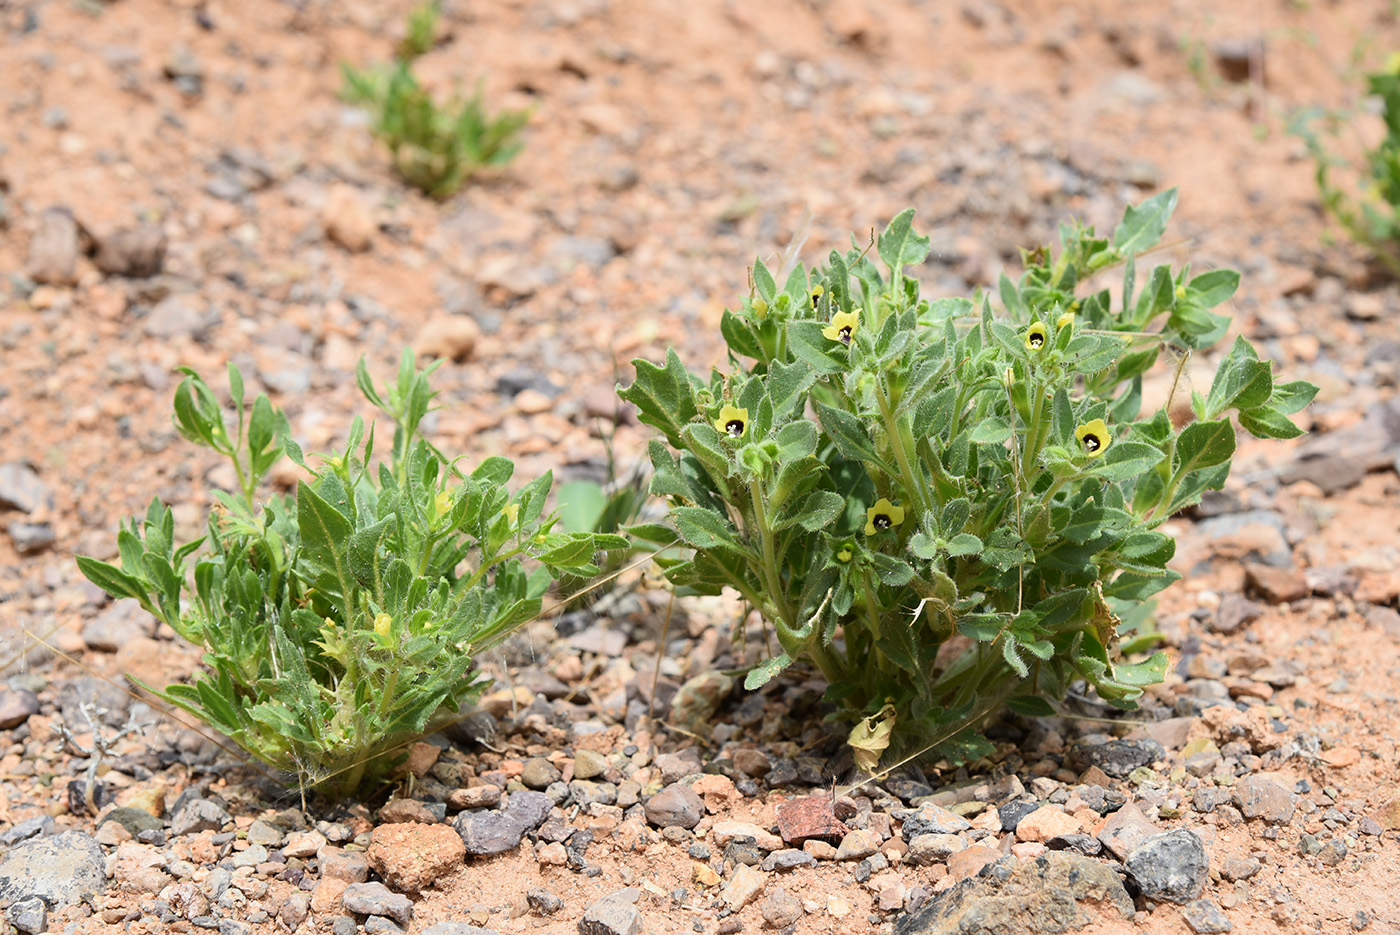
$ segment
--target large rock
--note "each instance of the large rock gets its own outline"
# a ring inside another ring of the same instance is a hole
[[[1091,858],[1052,851],[1028,862],[1005,856],[932,898],[922,908],[900,917],[895,924],[895,935],[965,935],[969,933],[1014,933],[1030,935],[1067,932],[1092,923],[1104,913],[1114,913],[1125,920],[1134,918],[1133,903],[1120,880],[1109,866]]]
[[[505,809],[493,810],[476,810],[462,813],[454,821],[452,826],[461,837],[468,855],[482,856],[500,853],[518,846],[525,833],[539,827],[547,816],[552,804],[544,793],[532,791],[512,792]]]
[[[417,892],[461,866],[465,855],[464,841],[453,829],[441,824],[424,824],[416,822],[403,822],[377,826],[373,831],[367,854],[368,864],[395,890]]]
[[[101,847],[90,835],[77,831],[69,831],[58,835],[36,839],[17,846],[0,864],[0,902],[12,903],[34,897],[41,898],[50,908],[74,904],[89,896],[102,893],[106,890],[105,856]]]

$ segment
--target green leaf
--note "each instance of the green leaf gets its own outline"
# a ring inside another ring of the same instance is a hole
[[[1093,469],[1094,474],[1112,481],[1120,481],[1135,477],[1153,468],[1164,458],[1163,452],[1154,446],[1143,442],[1125,441],[1115,441]]]
[[[1192,423],[1182,430],[1176,448],[1179,472],[1186,473],[1224,463],[1232,457],[1236,447],[1235,430],[1228,419]]]
[[[619,396],[638,407],[638,419],[663,431],[672,447],[682,448],[681,429],[698,415],[690,376],[675,350],[671,348],[667,352],[666,362],[661,367],[639,359],[633,361],[637,376],[631,386],[619,389]]]
[[[972,431],[969,437],[972,442],[980,444],[1003,445],[1011,437],[1012,431],[1011,426],[1001,418],[994,416],[989,416],[976,426]]]
[[[586,480],[575,480],[560,485],[556,492],[557,507],[561,525],[567,532],[586,532],[595,530],[608,502],[601,486],[595,482]]]
[[[1294,381],[1283,385],[1275,384],[1273,394],[1269,402],[1269,408],[1281,414],[1290,414],[1295,413],[1306,407],[1312,401],[1319,391],[1319,387],[1306,381]]]
[[[1258,438],[1292,439],[1306,433],[1283,414],[1266,406],[1248,411],[1240,411],[1239,418],[1241,426]]]
[[[796,357],[820,373],[839,373],[846,370],[848,350],[846,346],[837,341],[833,341],[821,333],[827,324],[817,321],[804,320],[789,322],[787,331],[789,348]]]
[[[914,209],[909,208],[897,215],[877,238],[877,249],[881,258],[890,269],[897,274],[902,267],[921,264],[928,257],[930,241],[926,236],[921,237],[914,232],[912,224],[915,213]]]
[[[672,509],[672,517],[678,532],[688,545],[700,549],[724,548],[743,553],[749,552],[741,546],[737,538],[737,532],[727,520],[718,513],[703,507],[679,506]]]
[[[794,660],[784,651],[778,656],[757,665],[746,674],[744,685],[746,690],[752,691],[761,687],[786,668],[791,665]]]
[[[882,553],[874,552],[871,556],[871,561],[876,573],[885,584],[894,587],[901,587],[912,581],[915,576],[915,572],[906,562]]]
[[[108,563],[85,556],[77,556],[76,561],[81,572],[94,584],[114,598],[137,598],[146,596],[148,590],[138,579]]]
[[[1112,666],[1113,678],[1117,681],[1134,686],[1147,686],[1161,683],[1165,677],[1169,660],[1165,651],[1158,651],[1145,661],[1136,664],[1116,663]]]
[[[960,556],[977,554],[983,549],[982,541],[975,535],[968,533],[962,533],[949,540],[947,544],[947,551],[950,556]]]
[[[759,296],[771,305],[775,302],[777,294],[777,285],[771,273],[761,259],[756,257],[753,268],[753,274],[754,284]]]
[[[842,455],[850,460],[873,462],[880,461],[862,421],[852,413],[818,402],[817,409],[822,426],[836,445]]]
[[[1142,253],[1159,241],[1177,204],[1178,193],[1175,187],[1148,199],[1138,206],[1131,206],[1126,209],[1123,220],[1113,234],[1113,245],[1121,253],[1125,255]]]
[[[770,366],[766,382],[766,388],[773,407],[773,415],[775,422],[780,423],[803,414],[800,406],[805,394],[814,382],[816,375],[805,362],[786,363],[775,360]]]
[[[1019,715],[1030,717],[1049,717],[1056,716],[1058,712],[1046,699],[1033,695],[1020,695],[1008,699],[1006,705],[1010,710]]]
[[[1212,308],[1228,300],[1237,291],[1241,276],[1236,270],[1218,269],[1203,274],[1192,279],[1187,288],[1187,295],[1203,308]]]
[[[346,553],[347,542],[351,532],[349,520],[337,509],[320,496],[310,485],[299,481],[297,491],[298,528],[301,534],[303,553],[314,563],[333,574],[344,585],[348,585],[350,577]]]
[[[846,499],[833,492],[818,490],[810,493],[801,503],[796,521],[799,526],[810,533],[826,527],[843,513],[846,507]]]

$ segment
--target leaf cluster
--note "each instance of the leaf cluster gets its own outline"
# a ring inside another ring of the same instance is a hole
[[[204,648],[207,673],[155,693],[227,735],[257,759],[333,795],[348,795],[381,777],[395,762],[389,754],[479,693],[487,683],[473,666],[476,656],[537,615],[552,578],[596,574],[595,554],[627,545],[622,536],[558,531],[545,506],[552,482],[548,473],[510,493],[513,464],[504,457],[490,457],[466,474],[418,435],[419,424],[433,403],[427,375],[405,351],[396,382],[377,389],[361,362],[358,381],[366,394],[396,425],[390,458],[376,464],[374,428],[355,418],[345,448],[321,456],[313,469],[286,430],[286,419],[263,395],[246,405],[237,367],[228,368],[234,409],[230,419],[211,388],[191,370],[175,393],[175,420],[183,435],[232,458],[243,490],[219,494],[204,540],[176,546],[170,509],[153,500],[141,525],[132,520],[118,535],[119,564],[79,558],[84,575],[114,596],[133,598],[184,638]],[[284,453],[308,472],[292,496],[273,495],[260,505],[253,498],[268,471]]]
[[[831,252],[823,268],[794,268],[781,284],[760,259],[752,268],[752,292],[720,321],[731,366],[703,377],[688,371],[674,350],[661,365],[636,360],[636,381],[620,392],[664,438],[651,442],[652,492],[669,500],[671,524],[690,554],[662,561],[676,586],[705,594],[732,588],[771,622],[782,652],[750,670],[746,685],[755,688],[801,657],[819,666],[865,760],[873,743],[932,744],[955,760],[987,749],[964,728],[1005,702],[1024,713],[1042,713],[1077,680],[1111,703],[1128,707],[1166,671],[1164,653],[1133,661],[1119,654],[1120,617],[1171,583],[1175,542],[1158,528],[1164,519],[1224,483],[1236,443],[1230,413],[1256,435],[1285,438],[1299,431],[1286,417],[1308,403],[1316,389],[1302,383],[1274,384],[1271,368],[1242,338],[1224,361],[1208,395],[1196,401],[1198,421],[1178,431],[1164,411],[1142,416],[1142,379],[1166,347],[1183,354],[1219,341],[1230,320],[1214,310],[1234,294],[1238,273],[1155,266],[1139,286],[1135,259],[1158,244],[1177,201],[1172,189],[1131,208],[1109,238],[1081,225],[1063,225],[1060,245],[1025,252],[1025,273],[999,283],[1000,314],[987,297],[926,299],[910,271],[928,256],[928,239],[914,231],[912,210],[895,217],[872,245]],[[1124,279],[1116,301],[1095,277],[1119,265]]]

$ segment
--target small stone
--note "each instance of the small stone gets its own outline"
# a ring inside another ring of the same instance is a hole
[[[529,789],[544,790],[551,784],[562,780],[562,773],[547,760],[540,757],[534,757],[529,759],[524,763],[520,777],[521,782]]]
[[[734,757],[735,766],[741,773],[756,778],[763,778],[772,768],[769,758],[761,750],[745,748],[735,752]]]
[[[1235,786],[1234,801],[1246,819],[1262,818],[1268,824],[1286,824],[1291,820],[1297,807],[1298,797],[1294,792],[1264,774],[1250,774]]]
[[[879,835],[873,831],[861,829],[857,829],[850,832],[843,837],[837,851],[836,860],[840,861],[859,860],[879,851],[882,840]]]
[[[415,353],[420,356],[445,359],[457,362],[465,362],[472,358],[481,336],[481,328],[473,318],[464,314],[452,314],[443,312],[435,314],[422,326],[412,344]]]
[[[594,751],[585,749],[576,751],[574,759],[574,778],[580,780],[590,780],[604,774],[608,768],[607,760],[603,755]]]
[[[412,917],[413,904],[409,897],[392,891],[382,883],[374,882],[348,884],[341,896],[341,905],[345,910],[361,915],[387,916],[402,925],[407,925]]]
[[[1107,820],[1096,836],[1103,846],[1122,861],[1145,840],[1162,831],[1140,811],[1136,802],[1122,807]]]
[[[776,807],[776,819],[782,839],[790,844],[799,845],[808,839],[817,838],[841,839],[850,829],[837,819],[833,811],[830,796],[817,795],[789,799]]]
[[[1283,604],[1302,599],[1308,596],[1311,591],[1302,572],[1293,568],[1279,568],[1257,563],[1250,563],[1245,565],[1245,575],[1246,587],[1272,604]]]
[[[1032,842],[1044,842],[1057,836],[1079,833],[1082,829],[1081,821],[1067,813],[1059,805],[1047,804],[1023,818],[1017,825],[1015,830],[1017,841]]]
[[[908,859],[913,863],[920,865],[927,865],[946,860],[966,847],[965,843],[958,835],[930,833],[915,836],[908,843]]]
[[[715,886],[722,882],[722,879],[715,870],[705,863],[696,862],[692,866],[694,882],[703,887],[710,887]]]
[[[373,216],[360,195],[354,188],[346,185],[336,185],[328,192],[321,213],[321,222],[328,238],[351,252],[362,252],[369,249],[377,228]]]
[[[901,834],[907,844],[915,837],[925,834],[954,834],[971,829],[971,823],[964,818],[946,809],[931,803],[926,803],[903,818]]]
[[[731,677],[716,669],[711,669],[688,680],[678,690],[672,703],[672,719],[676,726],[700,734],[707,733],[719,705],[725,701],[733,691],[734,681]]]
[[[34,935],[48,931],[47,904],[40,897],[35,896],[25,899],[19,900],[11,904],[6,911],[6,916],[17,930]]]
[[[438,805],[436,809],[427,803],[407,798],[392,799],[379,809],[378,815],[380,822],[387,824],[413,822],[424,824],[433,824],[438,822],[440,808],[445,814],[445,806]]]
[[[465,846],[460,835],[447,825],[403,822],[377,826],[373,831],[366,855],[369,865],[389,886],[401,891],[418,892],[460,867],[465,856]]]
[[[1221,875],[1226,879],[1232,881],[1240,881],[1247,880],[1259,873],[1262,868],[1262,864],[1258,859],[1252,858],[1230,858],[1225,860],[1221,867]]]
[[[288,835],[285,843],[282,849],[285,856],[302,859],[312,857],[323,847],[327,844],[326,838],[316,830],[300,832],[294,832]]]
[[[7,462],[0,465],[0,510],[17,510],[24,513],[30,513],[44,506],[52,507],[54,503],[53,494],[34,469],[23,462]]]
[[[448,796],[447,805],[454,810],[493,808],[500,804],[502,790],[498,785],[488,784],[453,790]]]
[[[1112,778],[1125,779],[1134,769],[1149,765],[1165,756],[1165,749],[1154,740],[1129,740],[1115,739],[1103,743],[1078,746],[1071,753],[1082,766],[1096,766]]]
[[[297,892],[288,896],[279,909],[278,918],[288,931],[294,931],[306,920],[310,911],[310,895],[303,892]]]
[[[5,691],[0,689],[0,729],[9,730],[24,724],[30,717],[38,713],[40,707],[38,697],[34,692],[23,689]]]
[[[170,831],[173,836],[179,836],[207,831],[219,831],[232,820],[231,816],[217,804],[209,800],[196,798],[186,803],[173,817]]]
[[[338,846],[328,845],[316,852],[322,879],[337,879],[350,883],[361,883],[368,880],[369,872],[369,862],[364,852],[346,850]]]
[[[645,805],[645,811],[648,821],[659,828],[676,826],[693,829],[704,815],[704,804],[702,799],[691,787],[681,783],[673,783],[650,798]]]
[[[624,894],[611,894],[591,904],[577,924],[580,935],[639,935],[643,926],[643,918],[637,907]]]
[[[569,858],[568,851],[561,842],[547,842],[540,844],[537,848],[537,859],[541,866],[566,866]]]
[[[40,214],[35,231],[30,241],[28,263],[26,269],[27,275],[36,282],[54,285],[73,285],[76,281],[76,268],[79,251],[79,228],[71,211],[61,207],[50,207]]]
[[[1208,872],[1208,861],[1201,838],[1193,831],[1186,828],[1149,836],[1134,849],[1125,862],[1125,868],[1146,898],[1184,904],[1200,897]]]
[[[35,555],[43,552],[52,546],[56,540],[55,532],[48,523],[35,523],[16,521],[8,524],[7,531],[15,550],[22,555]]]
[[[981,871],[983,867],[998,860],[1002,855],[998,850],[982,845],[973,845],[948,855],[947,860],[948,874],[955,882],[975,875]]]
[[[760,903],[760,913],[768,926],[778,930],[797,922],[803,916],[803,907],[801,901],[781,887],[776,887],[773,891],[767,894]]]
[[[1266,610],[1265,606],[1236,593],[1223,596],[1215,614],[1210,620],[1211,629],[1217,633],[1226,634],[1235,632],[1243,625],[1259,618]]]
[[[1214,935],[1230,932],[1233,928],[1232,924],[1218,905],[1209,899],[1201,899],[1190,903],[1182,908],[1182,916],[1188,927],[1199,935]]]
[[[766,877],[762,872],[744,864],[739,864],[721,894],[721,898],[731,911],[737,911],[758,897],[762,892],[766,884]]]
[[[501,853],[517,846],[526,832],[540,827],[553,804],[544,793],[533,791],[518,791],[511,794],[505,810],[478,810],[461,813],[452,825],[462,838],[468,854],[482,856]]]
[[[161,272],[167,243],[165,234],[159,226],[147,224],[132,228],[119,229],[99,239],[97,252],[94,258],[95,265],[105,273],[145,279]]]
[[[817,857],[806,850],[788,849],[780,849],[772,852],[765,857],[760,865],[760,869],[766,872],[782,872],[806,866],[815,866]],[[805,844],[819,843],[814,841],[810,841]]]
[[[534,910],[544,915],[552,915],[564,908],[564,901],[549,891],[538,887],[527,890],[526,897],[528,905]]]
[[[200,337],[213,323],[206,303],[196,295],[176,293],[161,299],[151,310],[142,323],[142,329],[147,336],[160,339]]]

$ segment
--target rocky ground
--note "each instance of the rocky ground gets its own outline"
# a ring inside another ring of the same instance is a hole
[[[445,2],[446,38],[420,66],[439,89],[483,78],[491,102],[536,107],[521,158],[440,204],[398,183],[357,112],[338,101],[338,63],[386,59],[407,4],[191,0],[0,2],[0,402],[0,895],[6,924],[26,932],[280,931],[498,933],[1067,931],[1400,931],[1398,713],[1400,294],[1345,243],[1329,243],[1303,146],[1282,131],[1294,108],[1345,103],[1356,87],[1348,56],[1395,48],[1400,32],[1385,2],[1130,5],[1107,2],[699,2],[676,8],[634,0]],[[123,672],[156,682],[193,670],[198,653],[81,580],[73,555],[111,556],[116,522],[159,495],[192,537],[225,475],[175,434],[167,415],[178,364],[217,378],[231,358],[284,408],[308,451],[333,445],[356,410],[355,360],[387,372],[404,344],[450,359],[437,378],[447,404],[429,427],[439,446],[472,459],[508,452],[523,476],[602,477],[611,450],[630,465],[650,435],[613,401],[631,360],[676,344],[692,368],[719,362],[718,313],[746,289],[745,265],[804,237],[809,262],[912,203],[936,247],[921,275],[928,294],[961,295],[988,284],[1071,214],[1109,228],[1127,202],[1180,185],[1173,259],[1243,270],[1235,321],[1285,373],[1322,386],[1300,443],[1242,443],[1229,489],[1171,525],[1185,579],[1162,598],[1157,617],[1175,665],[1141,711],[1114,717],[1088,699],[1069,699],[1073,717],[999,725],[997,755],[957,771],[928,766],[853,790],[817,710],[822,686],[797,671],[748,696],[716,674],[760,657],[757,628],[735,641],[736,603],[670,601],[636,580],[583,611],[534,624],[488,665],[503,681],[463,729],[416,746],[392,799],[334,809],[311,805],[122,687]]]

